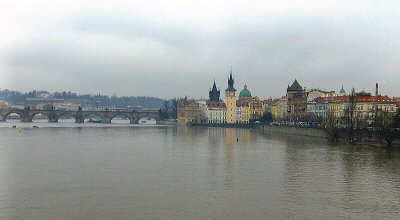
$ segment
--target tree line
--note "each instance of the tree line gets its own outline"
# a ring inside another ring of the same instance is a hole
[[[373,114],[362,115],[357,109],[357,95],[353,88],[349,96],[348,106],[344,110],[344,116],[339,118],[330,113],[328,115],[325,125],[329,134],[334,141],[339,141],[345,135],[346,142],[353,144],[365,140],[365,135],[369,133],[380,136],[378,137],[385,141],[387,146],[390,148],[395,140],[400,140],[400,108],[398,108],[396,112],[391,112],[387,109],[374,108],[371,113]]]
[[[110,96],[98,94],[98,95],[87,94],[79,95],[70,91],[65,91],[59,92],[50,93],[50,98],[54,100],[55,99],[78,101],[81,105],[104,106],[114,106],[118,108],[124,108],[128,106],[141,106],[147,108],[162,108],[164,100],[156,97],[136,96],[123,96],[117,97],[116,95]],[[0,99],[10,103],[17,104],[25,104],[33,101],[29,99],[38,98],[39,91],[34,90],[24,93],[18,91],[14,91],[6,89],[2,90],[0,88]]]
[[[187,100],[187,97],[182,98],[180,97],[176,98],[175,98],[168,100],[164,100],[162,109],[160,109],[160,118],[163,119],[177,119],[178,117],[178,110],[179,106],[183,101]]]

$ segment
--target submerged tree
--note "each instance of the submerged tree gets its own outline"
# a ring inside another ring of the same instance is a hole
[[[332,112],[328,112],[327,116],[327,120],[325,126],[326,126],[326,130],[329,136],[333,141],[337,142],[339,141],[340,129],[338,126],[338,124],[336,118]]]
[[[381,110],[377,111],[377,115],[374,124],[377,129],[380,136],[386,141],[387,147],[391,147],[394,140],[400,138],[400,109],[398,109],[396,113],[389,113],[391,112]]]
[[[172,115],[173,119],[177,119],[178,114],[178,110],[179,106],[180,105],[182,101],[186,101],[187,99],[186,95],[184,98],[179,97],[177,98],[172,99],[171,102],[171,107]]]
[[[348,105],[346,110],[345,108],[346,127],[347,137],[349,142],[352,143],[354,142],[355,131],[356,125],[356,112],[357,98],[354,87],[353,87],[349,96],[349,101]]]
[[[170,101],[166,100],[165,100],[163,104],[163,109],[161,109],[160,114],[161,112],[160,117],[163,119],[168,119],[170,114]]]

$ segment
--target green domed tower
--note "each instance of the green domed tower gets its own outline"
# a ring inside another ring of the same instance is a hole
[[[244,97],[248,98],[246,97],[250,98],[252,97],[251,92],[247,89],[247,85],[245,85],[243,90],[240,92],[239,97],[240,98],[246,98]]]

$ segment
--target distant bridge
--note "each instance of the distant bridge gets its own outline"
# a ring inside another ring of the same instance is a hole
[[[0,121],[6,121],[7,116],[14,113],[20,116],[22,122],[32,122],[33,116],[40,114],[48,116],[48,122],[57,122],[61,116],[71,116],[75,119],[75,123],[84,123],[85,119],[95,115],[99,117],[102,123],[110,123],[113,118],[117,116],[123,117],[129,119],[131,124],[138,124],[140,119],[146,117],[150,117],[156,120],[157,125],[160,119],[159,112],[157,111],[84,111],[80,108],[76,111],[52,110],[39,110],[21,109],[7,108],[5,109],[0,109]]]

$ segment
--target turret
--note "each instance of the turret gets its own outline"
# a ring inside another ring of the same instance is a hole
[[[210,101],[219,102],[220,100],[220,90],[218,90],[216,84],[214,79],[214,81],[213,86],[211,90],[209,92],[209,97]]]

